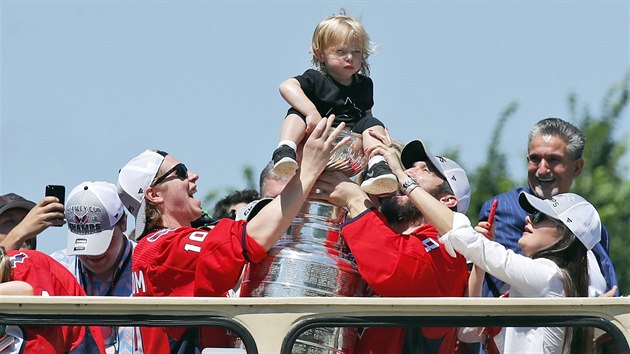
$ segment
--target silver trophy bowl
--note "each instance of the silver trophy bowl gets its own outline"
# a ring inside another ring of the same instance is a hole
[[[336,150],[331,157],[327,165],[326,170],[331,171],[340,171],[346,174],[347,176],[352,177],[364,171],[367,166],[367,158],[364,153],[362,136],[348,130],[344,130],[335,138],[335,143],[338,143],[346,137],[350,137],[350,139]]]
[[[261,263],[247,265],[240,292],[241,297],[290,297],[313,296],[338,297],[366,296],[367,288],[359,272],[346,243],[340,233],[340,226],[345,221],[347,213],[344,209],[323,201],[307,199],[288,229]],[[327,327],[308,330],[297,339],[292,351],[293,353],[331,354],[352,353],[358,334],[355,327]],[[333,154],[326,168],[330,171],[340,171],[351,177],[365,170],[367,162],[364,154],[361,135],[345,130],[337,137],[337,143],[346,136],[352,138]]]

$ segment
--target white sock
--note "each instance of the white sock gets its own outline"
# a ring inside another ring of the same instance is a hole
[[[279,142],[278,147],[283,146],[281,145],[286,145],[290,147],[294,150],[297,150],[297,146],[296,143],[290,140],[283,140]]]
[[[384,157],[380,155],[377,155],[369,159],[368,164],[368,168],[370,168],[375,164],[382,161],[385,161]]]

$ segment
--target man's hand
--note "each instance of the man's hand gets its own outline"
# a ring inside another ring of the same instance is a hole
[[[404,168],[400,159],[400,152],[395,147],[387,129],[385,129],[385,135],[382,135],[372,130],[368,130],[369,135],[381,142],[365,152],[369,155],[369,159],[377,155],[382,155],[386,161],[392,172],[401,182],[405,180],[407,176]]]
[[[316,178],[320,175],[328,163],[330,158],[334,152],[349,141],[350,137],[346,137],[337,143],[334,142],[345,126],[344,122],[340,124],[333,130],[331,128],[335,118],[332,114],[330,117],[322,119],[310,135],[305,143],[302,154],[302,160],[300,170],[304,173],[312,174]]]
[[[258,214],[248,222],[247,233],[266,250],[271,249],[279,237],[285,232],[304,203],[308,195],[313,188],[319,176],[325,168],[334,151],[347,142],[346,137],[338,143],[334,143],[345,125],[343,123],[333,130],[331,129],[334,117],[327,119],[322,119],[304,144],[301,165],[293,177],[278,196],[260,210]]]
[[[47,196],[43,199],[30,210],[23,220],[8,233],[4,240],[0,241],[0,245],[5,247],[8,250],[15,250],[20,248],[23,242],[36,236],[50,226],[60,226],[65,224],[64,215],[64,207],[56,197]]]
[[[348,209],[350,217],[355,217],[370,207],[372,207],[372,203],[366,193],[361,189],[359,185],[354,182],[341,172],[335,171],[331,172],[326,172],[322,173],[309,197],[313,199],[319,199],[327,201],[335,205],[345,207]]]

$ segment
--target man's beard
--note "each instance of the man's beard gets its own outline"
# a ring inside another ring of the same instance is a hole
[[[389,224],[399,224],[417,220],[421,218],[422,215],[418,208],[408,199],[403,203],[396,203],[397,197],[388,197],[390,198],[385,198],[381,201],[382,203],[380,210],[385,217]]]

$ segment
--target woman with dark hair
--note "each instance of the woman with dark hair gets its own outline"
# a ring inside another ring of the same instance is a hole
[[[587,251],[600,241],[601,226],[598,214],[594,207],[581,196],[571,193],[560,194],[550,199],[544,199],[522,192],[519,196],[519,205],[529,213],[523,235],[518,242],[523,254],[517,254],[498,243],[490,240],[471,228],[468,219],[462,215],[455,214],[452,218],[452,230],[448,230],[440,239],[452,254],[457,251],[473,262],[478,267],[510,285],[508,297],[588,297],[588,284],[589,286]],[[520,328],[504,327],[493,339],[498,350],[503,353],[526,352],[551,353],[583,353],[586,347],[585,328],[539,327],[528,327]],[[488,332],[483,332],[481,339],[485,336]]]

